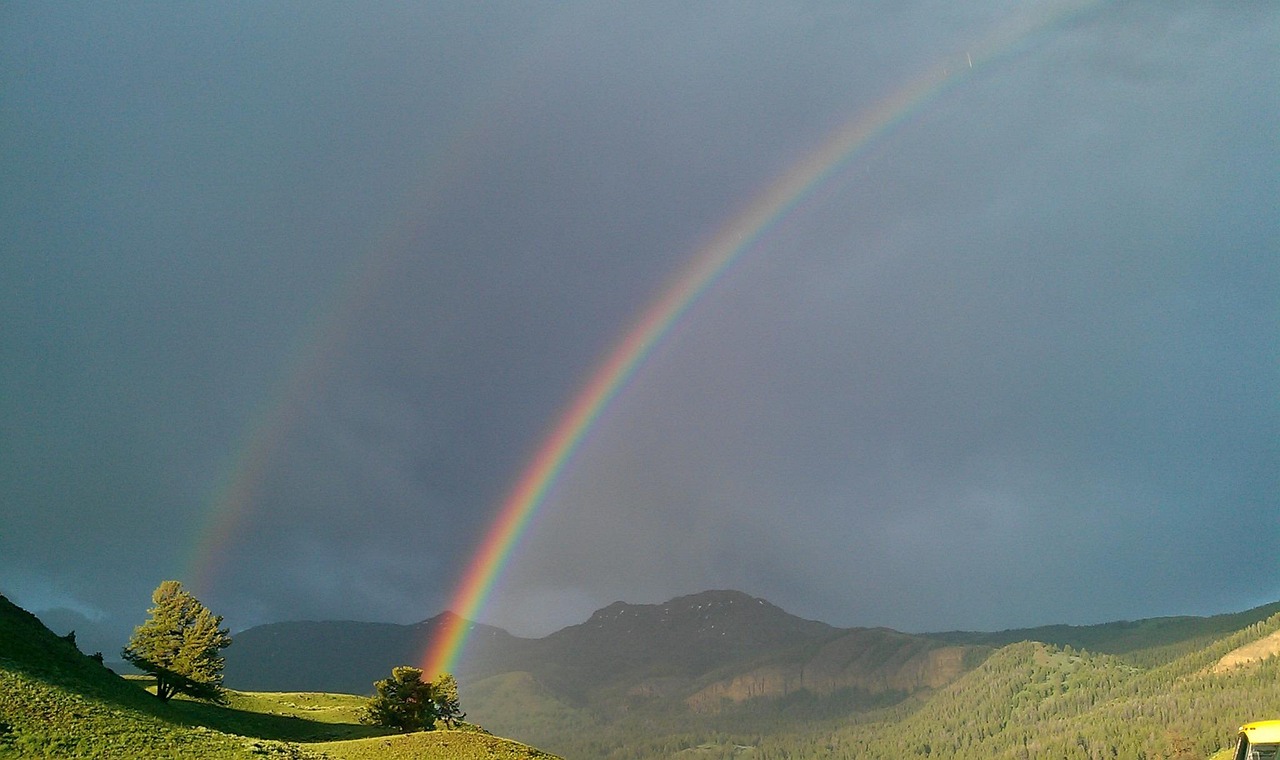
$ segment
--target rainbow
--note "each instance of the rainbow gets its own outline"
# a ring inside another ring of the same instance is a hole
[[[469,631],[485,605],[521,537],[589,430],[654,348],[690,308],[744,252],[874,140],[919,111],[921,107],[953,84],[969,76],[975,67],[1008,54],[1032,34],[1100,4],[1096,2],[1064,3],[1035,17],[997,30],[981,44],[952,58],[837,128],[815,149],[772,182],[701,247],[594,370],[526,466],[498,510],[498,514],[466,568],[447,608],[456,614],[442,616],[420,663],[428,678],[452,671],[464,649]]]
[[[409,228],[387,226],[369,251],[352,267],[352,275],[342,279],[343,286],[337,295],[337,305],[324,312],[324,318],[314,320],[310,331],[295,342],[283,363],[289,369],[281,374],[265,404],[252,416],[245,439],[232,458],[230,467],[211,497],[212,506],[197,536],[180,577],[198,594],[206,594],[211,590],[225,560],[225,549],[250,512],[256,491],[267,473],[272,456],[280,449],[292,426],[323,385],[330,363],[347,341],[349,328],[360,305],[370,300],[380,284],[386,280],[394,258],[383,253],[404,246],[414,231]],[[425,193],[419,200],[426,203]]]
[[[330,299],[321,301],[307,329],[293,342],[265,401],[251,414],[237,448],[230,454],[224,474],[212,490],[207,511],[178,575],[200,595],[212,590],[221,573],[227,549],[253,510],[257,493],[293,425],[303,416],[306,406],[317,398],[330,368],[345,348],[357,313],[376,298],[382,286],[392,275],[400,253],[411,250],[429,214],[425,212],[443,201],[452,181],[469,173],[469,157],[482,149],[477,141],[484,133],[483,125],[509,99],[511,93],[528,85],[518,76],[509,76],[475,88],[472,99],[461,104],[452,128],[444,131],[447,144],[442,150],[427,152],[429,167],[422,184],[375,231],[370,244],[338,282]],[[573,27],[565,25],[558,35],[528,41],[514,50],[507,66],[494,66],[495,72],[535,70],[537,61],[563,47],[563,35]]]

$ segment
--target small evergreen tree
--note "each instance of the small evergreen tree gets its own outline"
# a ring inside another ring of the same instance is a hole
[[[392,677],[375,682],[375,694],[361,712],[360,719],[362,723],[393,727],[403,732],[433,730],[437,715],[432,683],[422,681],[422,669],[406,666],[399,666],[392,669]]]
[[[155,677],[157,697],[166,701],[177,693],[184,693],[197,698],[220,702],[224,700],[221,684],[224,661],[219,651],[231,644],[229,630],[221,627],[222,617],[215,615],[182,587],[179,581],[163,581],[151,596],[155,606],[148,611],[150,618],[136,628],[128,644],[121,653],[124,659]]]
[[[443,721],[448,728],[454,728],[457,722],[465,718],[466,714],[461,711],[457,684],[456,680],[452,674],[444,673],[434,683],[434,692],[433,697],[436,708],[436,715],[439,720]]]

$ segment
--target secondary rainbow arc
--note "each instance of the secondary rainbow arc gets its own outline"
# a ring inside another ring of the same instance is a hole
[[[1050,0],[1040,11],[1010,20],[982,42],[950,56],[945,63],[834,130],[820,145],[768,185],[694,253],[686,265],[598,365],[561,415],[501,504],[496,517],[467,566],[447,606],[458,615],[445,617],[422,658],[428,676],[452,670],[467,641],[468,621],[478,618],[528,524],[595,422],[656,346],[697,300],[759,238],[880,135],[908,117],[937,94],[987,62],[1004,55],[1037,32],[1105,4],[1102,0]],[[276,385],[269,400],[250,421],[248,435],[211,501],[211,508],[193,546],[183,574],[201,591],[212,585],[226,546],[254,506],[254,492],[289,426],[321,382],[329,358],[345,340],[344,331],[359,305],[370,299],[386,276],[395,252],[407,247],[413,224],[383,230],[336,299],[339,308],[323,317],[293,348],[282,383]],[[416,201],[420,207],[440,187],[433,183]]]

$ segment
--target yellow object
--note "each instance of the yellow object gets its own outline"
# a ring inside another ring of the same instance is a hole
[[[1280,748],[1280,720],[1267,720],[1245,724],[1240,729],[1234,760],[1277,760],[1277,752]]]

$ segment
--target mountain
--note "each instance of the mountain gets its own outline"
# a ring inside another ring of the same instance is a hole
[[[802,691],[824,696],[854,688],[869,694],[893,693],[903,695],[941,686],[958,676],[987,647],[955,646],[885,629],[842,629],[791,615],[767,601],[734,591],[708,591],[656,605],[635,605],[618,602],[594,613],[588,621],[553,633],[528,650],[523,668],[564,701],[595,706],[659,699],[677,699],[696,712],[716,712],[724,706],[762,697],[783,697]]]
[[[235,634],[233,646],[225,650],[224,682],[236,688],[257,691],[320,691],[354,694],[372,694],[374,681],[388,677],[394,666],[418,663],[439,626],[455,615],[451,611],[410,625],[343,621],[283,622],[254,627]],[[499,628],[472,622],[468,642],[470,652],[483,660],[501,663],[522,651],[522,640]]]
[[[661,604],[614,603],[594,613],[589,619],[539,639],[523,639],[496,628],[477,626],[456,672],[468,716],[508,736],[513,729],[533,741],[562,741],[569,726],[589,735],[602,727],[659,714],[693,730],[709,721],[741,719],[769,700],[787,701],[791,709],[781,722],[819,713],[841,714],[891,704],[947,685],[982,661],[992,650],[987,646],[950,643],[884,629],[844,629],[792,615],[767,601],[740,592],[720,590],[680,597]],[[441,617],[413,625],[331,622],[278,623],[240,632],[227,652],[226,681],[230,686],[265,690],[366,692],[395,665],[418,662]]]
[[[580,702],[600,697],[600,691],[620,688],[630,693],[666,694],[678,685],[686,686],[711,672],[759,659],[785,649],[817,643],[835,636],[839,630],[823,623],[796,618],[771,604],[736,591],[709,591],[672,600],[664,604],[640,605],[617,602],[594,613],[586,622],[554,632],[529,649],[520,666],[564,697]]]
[[[839,631],[827,625],[794,617],[767,602],[733,591],[713,591],[675,599],[663,605],[635,605],[618,602],[594,613],[590,619],[537,640],[521,638],[495,627],[472,623],[466,653],[456,674],[461,682],[515,670],[532,670],[580,695],[600,686],[633,679],[651,670],[690,677],[744,658],[758,657],[784,645],[821,639]],[[334,621],[281,622],[254,627],[235,634],[235,645],[226,651],[226,682],[238,687],[265,690],[318,690],[366,693],[396,665],[418,662],[439,625],[454,613],[448,612],[412,625]]]
[[[734,591],[708,591],[648,606],[617,602],[594,613],[588,620],[531,643],[515,666],[486,678],[461,681],[468,714],[508,730],[517,728],[535,742],[547,742],[572,757],[612,757],[626,748],[647,746],[656,736],[697,735],[741,727],[756,732],[787,732],[818,717],[834,718],[901,703],[946,686],[983,661],[993,649],[983,645],[955,644],[880,628],[838,628],[792,615],[767,601]],[[665,741],[639,757],[666,757],[676,745]],[[481,667],[472,672],[478,675],[493,669]],[[599,737],[598,746],[582,737]]]
[[[982,657],[990,647],[948,643],[883,629],[843,629],[792,615],[768,602],[737,591],[708,591],[656,604],[614,603],[596,612],[586,621],[538,639],[518,638],[498,628],[475,624],[456,676],[464,686],[504,673],[524,672],[561,701],[578,706],[625,705],[636,700],[677,699],[700,713],[761,696],[784,696],[800,690],[825,695],[853,687],[873,695],[888,692],[905,695],[946,684]],[[236,634],[234,646],[226,651],[226,683],[245,689],[366,693],[396,665],[417,662],[444,615],[411,625],[344,622],[290,622],[259,626]]]
[[[539,639],[518,638],[500,629],[478,626],[456,671],[467,715],[495,730],[574,758],[710,758],[947,756],[952,757],[1204,757],[1230,743],[1235,725],[1280,712],[1280,603],[1220,616],[1159,618],[1088,626],[1051,626],[995,632],[951,632],[917,635],[880,628],[840,628],[795,616],[766,601],[735,591],[708,591],[656,604],[613,603],[585,620]],[[286,689],[326,689],[371,683],[396,665],[417,660],[438,617],[413,626],[337,623],[280,623],[242,632],[228,653],[228,684],[250,676]]]

